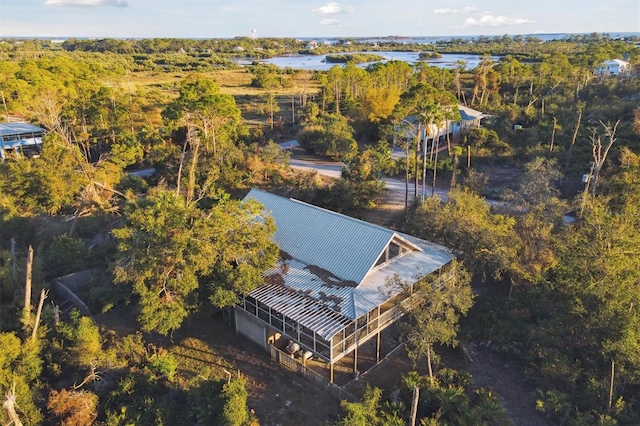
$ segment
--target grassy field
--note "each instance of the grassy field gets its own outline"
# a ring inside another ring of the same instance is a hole
[[[261,127],[266,130],[271,128],[266,105],[267,90],[250,86],[253,76],[247,69],[238,69],[201,73],[201,75],[211,78],[220,86],[222,93],[233,95],[247,125],[251,127]],[[155,125],[161,125],[160,112],[166,104],[178,95],[178,83],[190,74],[186,72],[137,72],[129,75],[126,88],[138,93],[152,94],[159,100],[144,111],[146,118]],[[291,123],[293,119],[292,108],[292,100],[296,102],[294,109],[298,108],[298,101],[302,93],[306,92],[311,97],[319,92],[318,82],[303,74],[293,75],[284,74],[281,78],[289,79],[291,83],[289,87],[273,90],[278,106],[279,111],[274,114],[274,125]]]

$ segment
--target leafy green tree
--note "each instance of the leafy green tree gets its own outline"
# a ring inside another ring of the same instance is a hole
[[[245,385],[245,381],[241,378],[237,378],[224,385],[221,395],[224,401],[220,414],[218,424],[226,426],[242,426],[248,423],[250,416],[246,405],[248,394]]]
[[[19,159],[2,163],[0,167],[7,177],[0,182],[0,190],[7,196],[8,200],[13,200],[14,205],[21,214],[36,213],[41,213],[55,214],[72,206],[76,196],[80,193],[82,183],[81,176],[77,173],[78,167],[77,147],[70,146],[64,143],[55,135],[47,135],[43,143],[43,149],[41,157],[27,160]]]
[[[617,174],[604,181],[603,192],[607,195],[584,199],[584,212],[574,224],[564,227],[553,247],[558,260],[544,270],[540,288],[528,307],[536,318],[525,335],[525,346],[534,371],[533,375],[540,385],[538,408],[557,420],[562,419],[570,408],[577,423],[593,423],[605,419],[611,423],[632,424],[638,421],[636,394],[640,387],[639,326],[637,284],[640,277],[638,259],[639,212],[637,199],[639,162],[636,154],[623,149]],[[614,383],[611,408],[608,401],[612,377]],[[612,364],[616,370],[612,376]]]
[[[516,222],[515,229],[519,236],[522,243],[520,252],[521,278],[533,284],[538,281],[543,270],[556,262],[554,246],[557,235],[564,222],[564,215],[569,209],[568,204],[559,198],[559,192],[555,185],[562,177],[556,160],[538,157],[525,165],[525,171],[520,180],[517,191],[506,190],[502,197],[509,203],[509,209],[513,211]]]
[[[44,266],[47,270],[48,274],[55,277],[58,277],[83,270],[87,262],[88,253],[84,242],[80,239],[74,238],[64,234],[55,238],[45,250],[44,257]]]
[[[0,393],[3,397],[3,404],[6,400],[8,394],[13,394],[12,408],[19,413],[18,418],[25,424],[39,424],[42,420],[42,414],[37,406],[38,390],[37,381],[42,371],[42,361],[40,357],[40,342],[30,340],[23,342],[13,333],[3,332],[0,336],[0,381]],[[4,424],[10,424],[14,419],[10,418],[8,412],[3,409],[0,413],[0,418]]]
[[[209,150],[216,154],[218,150],[218,144],[222,144],[220,148],[224,147],[226,142],[235,139],[240,131],[241,118],[240,111],[237,107],[232,96],[221,93],[219,88],[213,80],[191,74],[181,84],[179,90],[179,96],[163,110],[162,114],[165,119],[171,123],[179,123],[183,119],[197,127],[206,145],[205,149]]]
[[[451,267],[452,276],[444,281],[437,280],[432,283],[428,278],[420,281],[410,289],[410,301],[408,305],[407,312],[410,318],[407,331],[408,345],[407,349],[410,357],[415,360],[426,357],[430,380],[434,384],[433,363],[438,358],[433,349],[434,344],[457,346],[457,334],[459,318],[467,313],[473,304],[473,296],[468,273],[461,267],[454,263]],[[391,284],[406,287],[406,284],[396,282]]]
[[[344,166],[340,177],[331,187],[327,195],[329,199],[324,203],[332,209],[338,211],[348,211],[373,208],[384,189],[384,182],[380,179],[381,172],[377,157],[373,148],[368,148],[361,152]]]
[[[406,220],[408,231],[413,235],[438,242],[457,251],[466,268],[473,274],[474,280],[482,281],[489,276],[495,279],[505,278],[518,273],[518,254],[521,240],[515,231],[515,220],[511,217],[491,213],[490,207],[482,197],[464,188],[454,188],[449,193],[446,200],[443,204],[438,196],[427,198],[423,204],[413,206]]]
[[[231,305],[237,301],[237,293],[247,293],[261,283],[263,271],[272,266],[277,257],[276,245],[270,239],[275,230],[272,220],[268,218],[260,219],[262,213],[257,203],[222,202],[208,211],[201,211],[193,204],[188,204],[174,192],[158,190],[126,207],[125,224],[112,232],[118,241],[118,259],[114,270],[116,283],[130,283],[134,294],[138,296],[138,320],[144,330],[155,331],[165,334],[178,328],[189,313],[196,308],[201,279],[207,284],[202,293],[209,294],[212,304],[221,307]]]
[[[95,367],[103,357],[101,337],[97,326],[91,318],[87,317],[80,317],[77,321],[74,332],[73,341],[70,351],[71,360],[75,365],[86,368]]]
[[[405,421],[393,406],[381,404],[382,395],[382,391],[378,388],[367,385],[361,401],[355,402],[342,401],[340,404],[344,413],[335,425],[338,426],[397,426],[404,425]]]
[[[160,349],[150,356],[148,360],[148,368],[158,377],[165,377],[169,382],[173,381],[177,370],[178,364],[174,356],[169,352],[163,349]]]
[[[171,387],[166,381],[158,380],[148,369],[135,369],[118,381],[117,386],[106,395],[101,402],[105,415],[107,424],[178,424],[182,422],[188,417],[189,411],[182,392],[178,389]]]
[[[247,156],[247,168],[253,174],[254,182],[264,182],[270,179],[276,183],[282,175],[288,168],[289,164],[290,152],[271,140],[269,140],[265,146],[259,147],[256,145],[252,147],[253,153]]]
[[[158,191],[128,206],[125,211],[125,226],[112,231],[119,243],[118,250],[118,261],[114,270],[116,283],[132,283],[134,293],[140,297],[138,319],[143,329],[147,331],[157,331],[164,334],[178,328],[189,312],[195,308],[196,302],[194,293],[198,286],[198,274],[209,271],[211,267],[209,256],[213,247],[208,236],[202,233],[208,228],[201,226],[201,220],[194,205],[187,205],[184,200],[173,192]]]
[[[494,130],[493,130],[482,127],[470,129],[464,136],[464,142],[468,145],[470,145],[475,155],[482,157],[498,157],[511,155],[514,151],[509,144],[501,140],[499,134]]]
[[[604,339],[600,341],[589,341],[588,345],[595,344],[603,358],[618,360],[624,368],[618,373],[622,375],[629,374],[628,380],[636,383],[640,383],[640,347],[639,330],[640,316],[636,310],[629,307],[636,306],[638,296],[635,288],[640,276],[640,260],[637,249],[640,243],[639,236],[638,206],[634,205],[615,212],[596,201],[589,208],[585,218],[580,221],[579,228],[561,252],[561,261],[552,272],[558,287],[564,284],[563,292],[567,291],[573,296],[572,305],[576,302],[576,313],[583,313],[581,324],[597,332]]]
[[[392,114],[396,104],[400,99],[400,93],[399,89],[395,87],[379,88],[370,87],[364,92],[360,106],[362,116],[367,118],[370,122],[377,123],[387,119]]]
[[[197,75],[190,75],[180,85],[179,96],[162,111],[163,118],[172,126],[186,126],[186,134],[183,152],[187,152],[185,147],[190,146],[186,197],[188,201],[193,200],[198,188],[200,193],[206,194],[210,190],[211,180],[218,180],[236,166],[239,160],[244,158],[235,143],[240,135],[245,132],[242,122],[241,113],[236,104],[233,96],[221,93],[219,88],[213,80]],[[200,160],[201,150],[205,158]],[[178,188],[181,183],[178,175]]]
[[[224,202],[208,211],[205,224],[215,244],[215,250],[209,259],[212,265],[211,273],[203,278],[206,284],[208,299],[216,307],[232,306],[239,302],[238,295],[247,294],[262,283],[264,271],[272,267],[278,258],[280,252],[272,239],[275,229],[275,225],[272,219],[266,215],[260,204],[250,200],[246,202],[232,201]]]
[[[303,123],[307,124],[315,122],[320,113],[320,109],[317,103],[310,101],[308,101],[302,110]]]
[[[340,161],[347,161],[355,156],[357,152],[357,144],[353,136],[353,130],[345,117],[339,115],[330,114],[320,116],[315,123],[306,126],[298,138],[302,146],[309,151],[324,155]]]

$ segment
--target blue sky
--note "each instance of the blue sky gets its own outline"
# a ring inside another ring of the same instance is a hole
[[[253,28],[259,37],[345,37],[397,35],[410,36],[492,35],[550,33],[600,33],[640,32],[640,0],[356,0],[334,1],[294,0],[0,0],[0,37],[167,37],[190,38],[225,38],[250,35]]]

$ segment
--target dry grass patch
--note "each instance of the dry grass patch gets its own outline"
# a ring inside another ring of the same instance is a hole
[[[209,378],[222,379],[226,379],[228,375],[225,370],[231,372],[235,371],[233,366],[222,356],[204,341],[196,338],[189,337],[174,345],[170,350],[178,363],[178,374],[187,381],[197,376]]]
[[[270,128],[267,109],[265,105],[269,91],[251,86],[251,82],[254,76],[248,69],[236,69],[234,70],[224,70],[200,73],[200,75],[213,79],[220,88],[222,93],[234,96],[245,120],[250,127],[259,127]],[[312,97],[319,92],[319,85],[317,81],[312,79],[310,73],[300,73],[292,75],[283,73],[282,78],[289,79],[292,83],[290,87],[273,90],[279,108],[274,117],[274,128],[279,127],[282,134],[282,126],[291,124],[293,120],[292,99],[298,102],[302,92]],[[126,80],[120,83],[122,89],[142,92],[159,91],[161,97],[169,102],[178,95],[177,84],[192,73],[188,72],[170,72],[143,71],[131,73]],[[162,125],[160,114],[165,105],[154,103],[143,111],[144,119],[142,124],[151,123],[155,125]],[[295,108],[296,113],[301,106],[297,104]]]

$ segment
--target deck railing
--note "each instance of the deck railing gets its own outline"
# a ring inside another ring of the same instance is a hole
[[[308,380],[327,392],[332,396],[340,400],[347,400],[354,403],[357,399],[352,395],[344,390],[339,386],[331,382],[311,369],[307,367],[287,353],[278,349],[278,348],[270,344],[270,354],[272,359],[278,362],[281,366],[290,371],[301,375]]]

